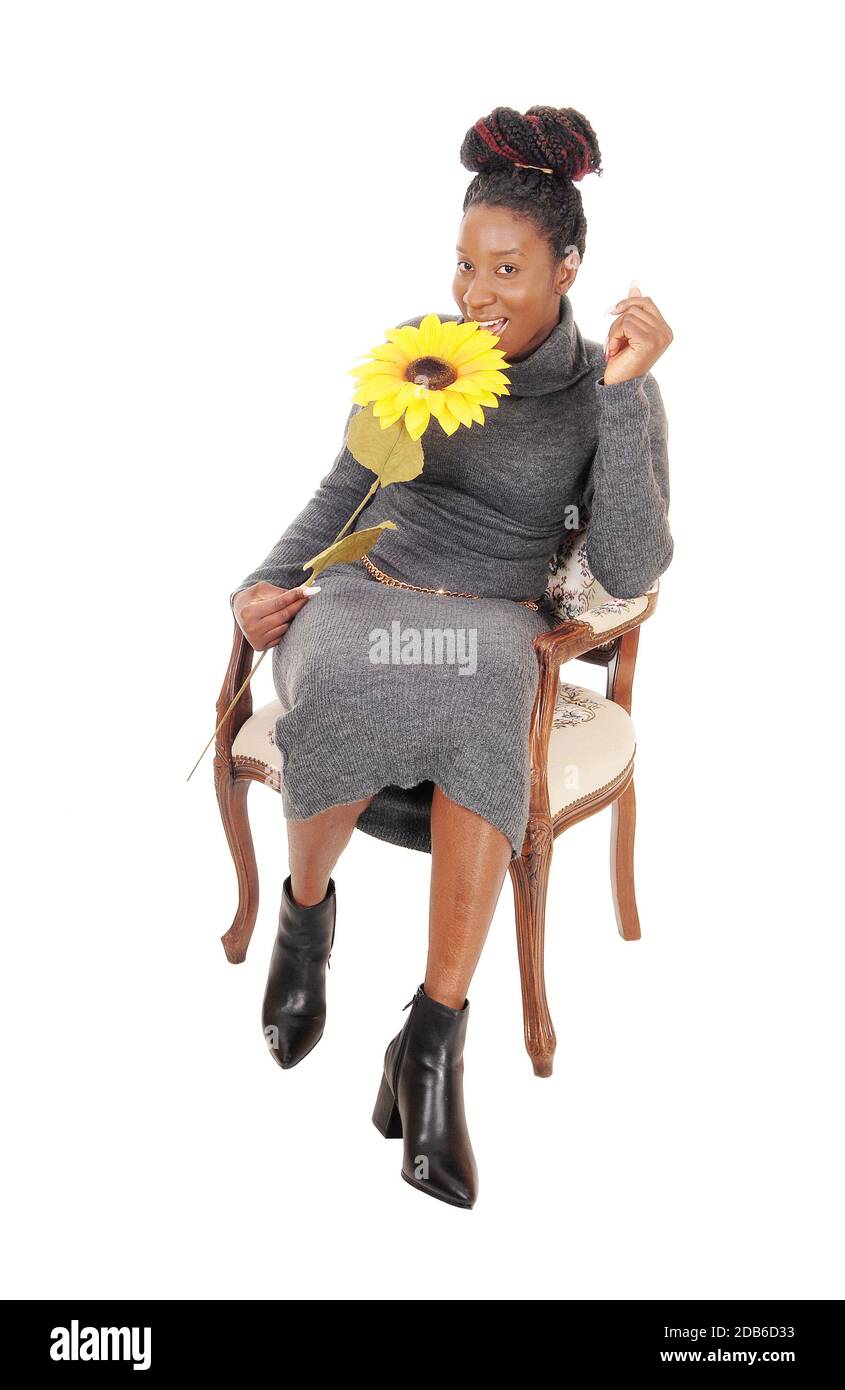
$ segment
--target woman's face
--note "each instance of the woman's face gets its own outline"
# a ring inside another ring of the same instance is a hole
[[[463,318],[484,321],[507,319],[495,347],[501,349],[509,361],[515,362],[535,351],[554,329],[559,321],[560,297],[574,281],[577,271],[553,261],[548,242],[539,234],[531,220],[500,207],[477,203],[468,208],[460,224],[453,295]]]

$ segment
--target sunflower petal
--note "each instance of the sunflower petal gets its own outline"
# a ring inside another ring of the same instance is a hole
[[[510,365],[501,353],[495,348],[481,348],[470,355],[468,348],[461,350],[453,361],[453,366],[460,372],[475,370],[492,370],[505,369]]]
[[[446,434],[453,435],[455,430],[460,430],[460,422],[453,410],[446,409],[442,419],[441,423],[445,429]]]
[[[353,394],[352,398],[355,402],[365,405],[371,402],[379,403],[384,402],[390,403],[397,395],[397,384],[394,380],[389,386],[377,387],[367,382],[361,384]]]
[[[430,412],[428,400],[424,398],[417,398],[410,402],[405,412],[405,425],[412,439],[417,440],[425,432],[430,420]]]
[[[480,348],[471,354],[466,351],[459,352],[460,361],[453,360],[452,364],[459,372],[474,370],[507,370],[511,364],[497,349],[491,348],[484,349]]]
[[[481,404],[490,405],[497,401],[497,394],[484,387],[480,387],[479,390],[471,393],[465,392],[471,400],[477,401]]]
[[[437,418],[446,435],[451,437],[457,430],[460,426],[460,421],[454,416],[445,403],[443,409]]]
[[[510,384],[510,379],[502,372],[492,369],[485,369],[474,372],[467,372],[460,374],[458,379],[462,382],[466,380],[473,380],[489,389],[498,390],[505,385]]]
[[[456,340],[460,346],[464,346],[468,342],[475,339],[480,330],[474,321],[470,320],[461,323],[451,323],[456,333]]]
[[[454,382],[443,388],[446,392],[457,392],[474,398],[479,396],[488,389],[471,375],[466,377],[460,377]]]
[[[404,385],[408,385],[402,378],[387,374],[383,374],[365,379],[360,385],[376,392],[381,396],[394,393],[402,389]]]
[[[436,355],[440,345],[441,327],[439,316],[433,312],[424,316],[419,326],[421,351],[420,355]]]
[[[378,360],[349,369],[348,375],[356,376],[363,380],[381,376],[396,377],[400,382],[403,378],[403,370],[401,364]]]
[[[396,409],[400,408],[404,409],[411,400],[415,398],[416,392],[416,388],[414,384],[409,382],[403,382],[396,394]]]
[[[384,343],[378,345],[370,350],[370,356],[378,360],[389,362],[395,362],[400,365],[406,364],[406,356],[399,347],[391,343]]]
[[[447,397],[448,407],[452,414],[457,417],[461,424],[468,425],[471,423],[472,417],[467,400],[461,393],[449,391]]]
[[[453,365],[461,366],[475,358],[495,350],[495,343],[497,339],[491,334],[485,330],[478,330],[461,345],[453,357]]]
[[[378,419],[382,420],[389,415],[397,411],[401,414],[403,407],[399,407],[395,396],[384,397],[374,402],[372,407],[374,416]]]
[[[406,383],[398,390],[391,394],[386,394],[377,401],[373,407],[373,413],[380,418],[394,414],[401,415],[412,398],[414,389],[410,383]]]
[[[404,408],[390,415],[380,417],[380,425],[382,430],[387,429],[390,425],[394,424],[401,419],[404,412]]]
[[[431,414],[440,420],[443,413],[447,408],[447,404],[445,398],[440,390],[429,391],[428,401]]]
[[[409,325],[399,327],[386,330],[385,335],[387,341],[397,346],[405,353],[406,361],[410,361],[421,355],[419,348],[420,342],[419,329]]]
[[[440,343],[441,355],[451,361],[452,355],[461,344],[462,339],[459,334],[459,325],[451,321],[446,321],[441,326]]]

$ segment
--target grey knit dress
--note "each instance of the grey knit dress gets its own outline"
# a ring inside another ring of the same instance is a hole
[[[640,595],[672,561],[666,414],[652,374],[605,386],[603,346],[582,338],[564,294],[557,327],[529,357],[505,368],[510,393],[478,423],[447,436],[433,417],[421,439],[426,466],[416,479],[377,490],[352,530],[390,518],[398,529],[385,531],[369,556],[378,568],[401,581],[481,596],[463,599],[393,588],[372,577],[361,562],[334,565],[317,577],[322,590],[303,606],[273,651],[273,681],[284,712],[276,722],[275,740],[282,754],[282,808],[289,819],[307,818],[338,804],[376,797],[356,822],[361,831],[397,845],[431,852],[430,813],[434,785],[501,831],[520,854],[530,807],[529,731],[539,672],[532,639],[558,622],[544,598],[551,558],[573,528],[587,525],[586,550],[592,572],[610,594],[622,598]],[[259,566],[233,592],[264,580],[287,589],[304,583],[303,561],[329,545],[367,492],[373,477],[345,448],[345,443],[316,493]],[[541,601],[537,612],[516,603],[526,597]],[[418,326],[423,315],[403,321]]]

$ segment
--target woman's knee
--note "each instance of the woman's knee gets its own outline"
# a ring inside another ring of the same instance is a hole
[[[342,826],[350,822],[354,824],[373,799],[374,794],[367,797],[333,805],[308,817],[287,819],[288,826],[299,827],[306,827],[318,833],[334,826]]]

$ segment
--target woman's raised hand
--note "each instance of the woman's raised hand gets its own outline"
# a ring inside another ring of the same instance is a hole
[[[319,592],[319,586],[302,586],[292,589],[285,589],[262,581],[238,592],[232,601],[232,608],[238,625],[251,646],[257,651],[263,651],[278,644],[295,616],[313,594]]]
[[[647,374],[655,362],[666,350],[673,340],[672,330],[651,298],[641,294],[637,281],[632,281],[628,296],[612,306],[607,312],[620,315],[612,324],[608,336],[606,350],[606,364],[602,380],[609,385]]]

